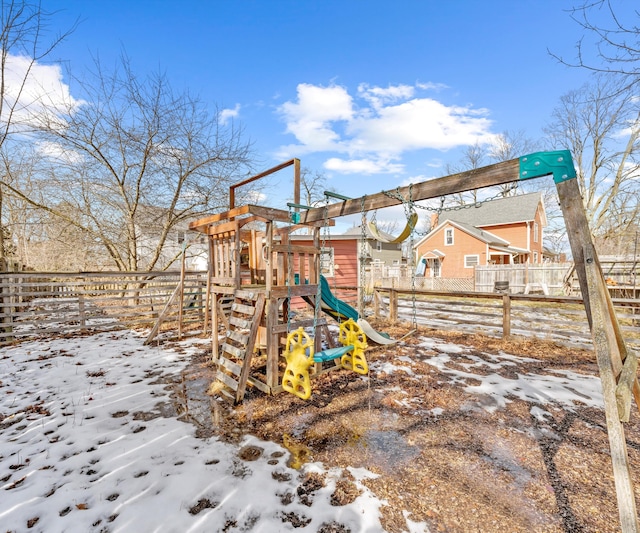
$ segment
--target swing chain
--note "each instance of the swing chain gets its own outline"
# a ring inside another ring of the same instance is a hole
[[[365,206],[366,195],[361,198],[361,233],[360,256],[359,304],[359,312],[364,318],[365,296],[367,283],[366,282],[366,272],[365,263],[367,255],[367,226]],[[375,211],[371,222],[375,224]]]
[[[439,213],[445,211],[455,211],[472,208],[473,207],[480,207],[482,204],[506,197],[513,191],[517,189],[519,185],[520,181],[514,181],[509,183],[508,188],[502,190],[490,197],[465,204],[455,205],[445,207],[445,196],[440,196],[440,205],[436,207],[414,203],[411,205],[413,207],[428,211],[437,212]],[[400,193],[398,187],[395,191],[383,191],[384,194],[389,197],[404,203],[405,199]]]
[[[329,232],[328,213],[328,200],[325,195],[325,202],[323,216],[323,228],[320,233],[321,237],[319,262],[318,260],[317,286],[316,297],[314,309],[313,329],[315,334],[321,306],[321,282],[320,277],[322,276],[323,254],[326,254],[326,243]]]
[[[412,311],[413,312],[412,321],[412,325],[414,329],[417,329],[417,314],[416,291],[416,266],[414,248],[414,239],[415,227],[411,227],[410,240],[409,239],[410,266],[412,275],[411,276]],[[414,203],[412,196],[412,186],[410,183],[409,188],[409,204],[413,212]],[[405,206],[405,211],[409,220],[410,220],[410,213],[407,213],[407,209]]]
[[[291,283],[293,279],[292,266],[293,260],[291,249],[291,229],[293,226],[293,215],[292,208],[290,205],[289,210],[289,224],[287,234],[287,244],[288,248],[286,261],[287,263],[287,278],[286,282],[287,286],[287,303],[286,307],[287,313],[287,334],[289,334],[291,330],[291,296],[292,292]]]

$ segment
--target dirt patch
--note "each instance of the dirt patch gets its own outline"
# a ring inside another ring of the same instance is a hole
[[[536,340],[505,341],[478,335],[421,330],[401,344],[367,351],[370,372],[367,377],[341,370],[323,374],[312,381],[313,395],[308,402],[286,393],[270,397],[249,388],[244,404],[234,407],[204,394],[214,370],[205,351],[195,357],[176,390],[176,397],[201,436],[215,435],[236,443],[247,432],[282,444],[291,452],[290,464],[319,461],[328,467],[341,467],[346,475],[337,483],[332,503],[339,506],[355,500],[359,491],[348,474],[347,467],[365,467],[379,476],[364,483],[386,504],[382,509],[382,525],[390,533],[407,531],[406,512],[413,522],[425,522],[430,531],[603,532],[620,530],[604,410],[584,405],[566,406],[549,397],[539,403],[508,394],[506,404],[473,388],[490,373],[515,382],[523,374],[557,375],[567,371],[584,375],[598,376],[593,353]],[[631,423],[625,426],[632,471],[640,472],[640,436],[637,411],[633,410]],[[462,355],[450,351],[447,372],[431,362],[444,354],[424,339],[439,339],[442,344],[470,347]],[[310,502],[322,479],[309,478],[301,484],[297,497]],[[308,518],[292,514],[282,518],[295,527],[303,527]],[[408,331],[385,328],[396,339]],[[452,380],[452,372],[464,372],[468,375]],[[498,358],[504,357],[508,362],[495,369]],[[341,531],[332,524],[327,524],[326,531]],[[249,460],[257,450],[247,450]]]

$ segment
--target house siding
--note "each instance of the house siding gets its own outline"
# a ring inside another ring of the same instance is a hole
[[[465,256],[478,255],[478,265],[486,265],[490,263],[507,264],[514,262],[522,263],[526,262],[539,264],[543,262],[543,234],[546,218],[539,194],[537,208],[531,204],[532,197],[522,199],[517,197],[502,200],[491,212],[487,212],[478,217],[472,212],[458,213],[459,219],[456,223],[455,214],[451,216],[452,221],[443,220],[442,225],[418,243],[414,250],[418,259],[428,252],[436,256],[440,253],[445,254],[441,260],[440,277],[451,278],[473,277],[473,268],[464,268]],[[476,229],[492,234],[483,236],[475,233],[468,233],[455,224],[474,226]],[[452,245],[445,244],[445,231],[453,227],[454,236]],[[510,202],[504,216],[497,210],[498,205],[505,205],[506,201]],[[504,240],[504,244],[495,243],[495,249],[486,244],[486,240],[491,241]],[[503,248],[512,248],[513,256]],[[518,253],[518,250],[526,250],[531,253]],[[431,272],[427,270],[424,276],[431,276]],[[483,224],[480,220],[491,221]],[[537,224],[537,241],[535,236]],[[501,220],[511,222],[501,223]]]
[[[429,250],[438,249],[446,255],[441,260],[441,272],[440,277],[447,278],[474,278],[474,268],[464,268],[464,259],[466,255],[478,255],[478,264],[483,265],[487,265],[487,245],[483,242],[479,240],[460,229],[447,224],[426,238],[427,239],[418,246],[418,257],[420,257]],[[445,229],[453,227],[454,233],[454,245],[445,246]],[[431,275],[428,271],[425,276]]]

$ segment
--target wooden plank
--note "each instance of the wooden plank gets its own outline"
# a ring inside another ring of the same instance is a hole
[[[235,205],[235,189],[262,178],[277,172],[294,164],[294,181],[298,182],[298,202],[299,200],[299,168],[300,162],[298,158],[294,158],[285,162],[270,168],[260,173],[245,179],[230,186],[229,190],[230,208],[233,209]],[[294,191],[294,199],[295,197],[295,189]]]
[[[227,332],[227,338],[244,345],[246,345],[247,342],[250,334],[246,333],[244,334],[237,330],[232,330]]]
[[[281,244],[272,246],[274,252],[290,254],[296,253],[299,254],[307,254],[312,255],[320,253],[320,250],[313,246],[298,245],[290,244]]]
[[[239,289],[234,292],[234,296],[239,299],[246,300],[256,301],[261,291],[253,291],[244,289]]]
[[[221,371],[216,372],[216,379],[234,391],[237,391],[238,385],[237,381],[228,375]]]
[[[236,395],[236,403],[240,402],[244,397],[248,377],[250,372],[251,362],[258,330],[263,314],[265,302],[265,295],[261,293],[256,302],[254,314],[254,319],[249,333],[247,342],[245,347],[246,353],[244,357],[244,361],[241,374],[239,378],[239,386]]]
[[[309,284],[303,284],[301,285],[294,285],[278,287],[274,287],[271,292],[272,297],[283,298],[309,296],[315,296],[318,291],[317,284],[313,285]]]
[[[238,317],[232,316],[230,316],[228,320],[230,325],[235,326],[242,329],[246,329],[248,330],[251,326],[251,321],[242,319]]]
[[[218,360],[218,365],[224,368],[237,377],[241,374],[242,367],[241,365],[221,356]]]
[[[327,324],[327,320],[324,318],[319,318],[317,321],[313,319],[299,320],[293,321],[289,324],[281,324],[273,327],[272,330],[275,333],[287,333],[296,329],[300,327],[306,328],[316,326],[322,326]]]
[[[267,306],[266,321],[266,327],[268,339],[267,342],[267,352],[266,381],[269,388],[272,389],[279,385],[279,377],[278,369],[279,357],[279,340],[280,334],[274,331],[275,328],[278,324],[279,305],[281,304],[281,300],[275,299],[270,299]]]
[[[262,392],[266,394],[270,394],[272,392],[268,386],[263,382],[252,376],[249,376],[247,380],[247,384],[252,386],[256,388]]]
[[[249,213],[250,205],[247,205],[231,209],[228,211],[208,216],[194,221],[189,224],[189,230],[202,231],[206,227],[213,223],[239,216]]]
[[[150,344],[157,334],[162,323],[164,319],[167,314],[170,307],[172,305],[178,294],[182,292],[183,287],[183,283],[178,283],[174,291],[166,303],[157,320],[156,323],[149,334],[145,340],[143,344],[146,345]]]
[[[630,418],[633,385],[636,379],[638,364],[637,354],[633,351],[629,350],[624,362],[622,370],[619,377],[616,389],[616,398],[619,415],[621,422],[629,422]]]
[[[385,192],[375,193],[358,198],[332,204],[326,207],[314,208],[300,214],[302,223],[334,218],[402,204],[403,202],[398,196],[408,200],[417,201],[470,190],[517,181],[519,179],[520,163],[519,158],[435,179]]]
[[[225,342],[222,347],[222,352],[227,353],[239,359],[243,359],[245,355],[245,350],[243,346],[243,348],[239,348]]]
[[[232,312],[238,313],[248,317],[252,317],[255,311],[255,307],[239,303],[238,303],[237,299],[231,306]]]
[[[557,184],[557,189],[573,256],[576,272],[579,282],[587,316],[590,326],[592,321],[590,309],[591,299],[589,293],[590,288],[586,281],[584,246],[592,243],[591,234],[585,215],[577,179],[570,179]],[[603,279],[605,301],[609,314],[612,318],[611,324],[617,345],[617,349],[611,358],[614,374],[617,378],[622,370],[623,362],[627,355],[627,350],[618,321],[616,320],[611,297]],[[640,408],[640,385],[636,379],[633,386],[633,394],[637,407]],[[601,268],[598,258],[594,252],[593,260],[597,268],[601,273]]]
[[[218,319],[223,317],[226,324],[226,330],[229,326],[224,313],[220,308],[219,295],[214,293],[211,299],[212,303],[211,312],[212,327],[211,328],[211,340],[212,358],[215,362],[218,358],[219,351],[218,328]]]
[[[636,533],[640,530],[637,518],[634,490],[623,427],[620,421],[615,393],[616,381],[612,361],[614,357],[621,357],[613,353],[618,351],[616,336],[606,300],[607,289],[591,242],[584,244],[583,264],[576,263],[576,269],[583,268],[585,275],[584,280],[588,288],[592,335],[601,379],[607,426],[621,526],[623,532]]]

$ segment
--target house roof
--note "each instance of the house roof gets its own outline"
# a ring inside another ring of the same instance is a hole
[[[507,246],[509,245],[509,241],[501,238],[492,233],[473,226],[469,224],[463,223],[456,220],[444,220],[438,227],[448,223],[459,228],[480,240],[490,245]]]
[[[537,209],[542,200],[542,192],[532,193],[506,197],[484,202],[461,209],[443,211],[439,216],[439,222],[446,220],[453,220],[473,226],[478,227],[526,222],[534,220]],[[546,225],[546,219],[543,212],[543,225]]]
[[[418,248],[427,240],[437,233],[437,231],[447,225],[455,227],[469,234],[482,242],[486,243],[494,251],[516,255],[523,253],[529,253],[529,250],[511,246],[508,241],[499,237],[492,233],[470,225],[453,220],[449,220],[445,219],[435,228],[418,242],[414,245],[414,249]]]

